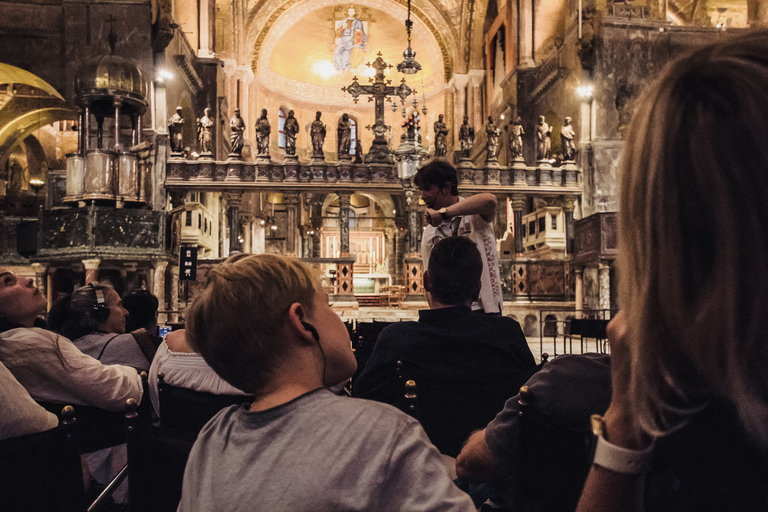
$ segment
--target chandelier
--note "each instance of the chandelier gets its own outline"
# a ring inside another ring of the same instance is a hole
[[[401,73],[409,75],[414,74],[421,71],[422,67],[415,59],[416,52],[411,47],[411,31],[413,23],[411,20],[411,2],[408,0],[408,17],[405,23],[408,39],[408,46],[403,55],[405,60],[397,65],[397,70]]]

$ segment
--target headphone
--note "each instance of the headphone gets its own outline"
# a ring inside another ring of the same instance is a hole
[[[312,336],[318,345],[320,351],[323,358],[323,375],[322,373],[323,384],[325,384],[325,377],[327,364],[327,360],[322,346],[319,341],[319,335],[315,327],[311,324],[307,322],[302,321],[301,323],[304,328],[311,333]]]
[[[94,291],[96,298],[96,302],[93,306],[91,313],[92,318],[99,324],[105,322],[108,318],[110,313],[110,309],[106,302],[102,288],[97,288],[97,283],[89,283],[89,287]]]

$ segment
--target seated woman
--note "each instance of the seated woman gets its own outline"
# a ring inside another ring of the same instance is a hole
[[[186,339],[185,330],[177,330],[166,335],[158,350],[150,368],[149,377],[149,393],[156,414],[160,417],[160,411],[158,393],[158,373],[164,373],[164,382],[171,385],[215,394],[248,396],[244,392],[234,387],[219,377],[203,358],[190,347]]]
[[[49,315],[49,328],[72,340],[80,350],[105,364],[118,364],[130,366],[140,371],[148,370],[155,351],[154,345],[148,340],[140,347],[139,340],[130,333],[126,334],[126,322],[127,310],[123,308],[120,296],[110,285],[92,283],[74,291],[71,295],[60,297],[53,306]]]
[[[611,347],[612,398],[605,415],[591,418],[597,439],[594,460],[579,503],[579,511],[640,511],[646,475],[652,457],[666,456],[673,437],[689,445],[687,470],[679,473],[673,487],[693,486],[681,506],[666,500],[663,510],[768,510],[768,380],[765,368],[768,364],[768,258],[768,170],[768,32],[752,31],[742,36],[723,38],[723,42],[703,47],[669,66],[638,106],[626,140],[621,171],[618,256],[619,296],[623,314],[617,315],[607,329]],[[673,466],[681,462],[679,457],[666,457]],[[653,489],[653,473],[649,473],[648,490]]]
[[[143,389],[141,379],[136,370],[127,366],[106,365],[83,353],[69,340],[52,332],[39,328],[33,328],[36,318],[45,311],[47,304],[46,298],[34,285],[31,279],[18,278],[6,268],[0,267],[0,361],[35,400],[41,401],[90,406],[112,411],[122,411],[127,399],[141,400]],[[86,456],[94,479],[105,485],[114,473],[110,468],[119,465],[117,458],[104,458],[105,467],[95,468],[96,464]]]

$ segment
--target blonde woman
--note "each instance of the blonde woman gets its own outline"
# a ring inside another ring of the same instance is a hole
[[[727,441],[698,444],[699,453],[728,452],[743,444],[732,468],[721,469],[715,456],[695,471],[721,470],[727,479],[730,471],[756,476],[757,486],[744,482],[738,492],[722,491],[720,496],[728,510],[765,510],[768,437],[768,264],[768,147],[768,33],[754,32],[700,49],[676,62],[666,70],[641,102],[629,132],[622,165],[620,208],[620,301],[624,311],[609,326],[612,353],[613,397],[607,413],[592,420],[597,439],[595,459],[577,510],[640,510],[645,476],[656,443],[657,457],[667,439],[692,428],[714,406],[727,413],[710,418],[732,420],[733,428],[721,433]],[[724,510],[711,502],[699,510]],[[709,435],[713,429],[697,429]]]

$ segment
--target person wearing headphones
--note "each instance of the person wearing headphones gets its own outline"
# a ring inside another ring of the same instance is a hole
[[[156,348],[149,340],[142,347],[136,337],[130,333],[126,334],[126,318],[128,311],[123,307],[120,295],[110,286],[105,284],[92,283],[77,289],[70,295],[59,298],[49,312],[49,328],[72,340],[80,350],[105,364],[119,364],[132,367],[140,371],[148,370]]]
[[[200,431],[187,463],[179,512],[198,510],[234,511],[255,508],[261,510],[410,510],[475,511],[471,499],[454,485],[438,452],[415,419],[387,405],[333,394],[327,387],[349,378],[357,368],[348,332],[338,315],[331,308],[317,276],[308,265],[294,258],[268,254],[252,255],[242,254],[231,258],[212,270],[187,313],[187,338],[190,344],[225,381],[255,397],[253,403],[223,409]]]

